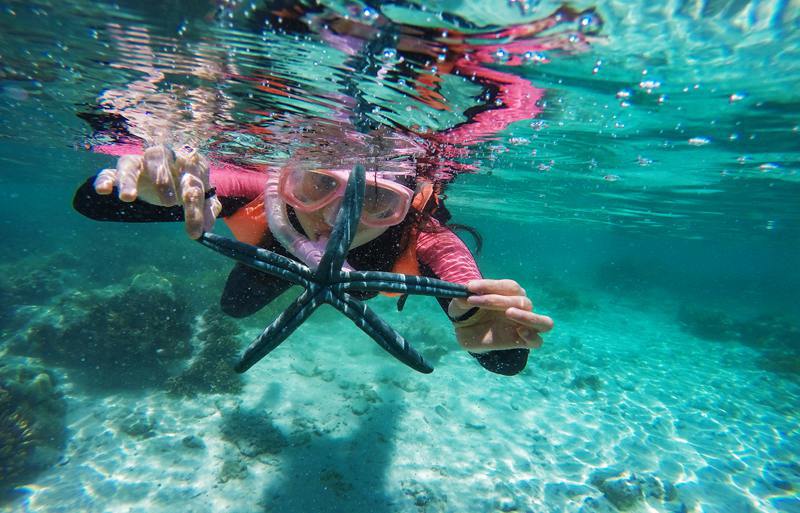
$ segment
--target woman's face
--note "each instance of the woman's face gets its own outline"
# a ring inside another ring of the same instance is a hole
[[[337,201],[326,207],[315,211],[309,212],[295,211],[297,218],[306,234],[309,239],[313,241],[318,240],[320,236],[329,237],[333,224],[341,202]],[[375,239],[384,233],[389,227],[372,227],[359,223],[357,231],[350,248],[355,248],[363,245]]]
[[[297,218],[308,238],[313,241],[330,235],[340,208],[342,199],[350,171],[329,169],[303,170],[286,167],[282,171],[279,186],[279,192],[283,200],[294,207]],[[369,187],[365,188],[361,220],[350,248],[358,247],[371,241],[383,234],[389,227],[402,222],[410,207],[414,193],[412,189],[396,181],[393,176],[381,176],[374,173],[367,175]]]

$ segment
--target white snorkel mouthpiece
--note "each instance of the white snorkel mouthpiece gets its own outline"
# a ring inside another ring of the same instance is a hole
[[[319,237],[316,241],[312,241],[298,232],[292,225],[288,219],[287,206],[279,194],[279,173],[271,173],[268,179],[264,197],[265,209],[271,233],[285,249],[312,269],[316,270],[323,256],[328,239],[327,237]],[[346,261],[342,268],[347,271],[353,271],[352,267]]]

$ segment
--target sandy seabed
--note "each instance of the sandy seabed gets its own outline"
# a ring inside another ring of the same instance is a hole
[[[381,351],[347,320],[324,311],[246,375],[246,387],[240,395],[205,395],[183,400],[158,391],[89,395],[78,387],[67,385],[69,442],[62,462],[22,489],[18,500],[5,505],[3,511],[70,512],[494,512],[798,512],[800,483],[800,386],[794,381],[755,367],[755,351],[739,343],[715,343],[692,338],[675,327],[675,316],[617,304],[613,310],[585,310],[560,321],[522,375],[510,378],[487,373],[456,345],[433,301],[414,298],[402,315],[391,313],[392,301],[372,304],[402,330],[429,339],[415,344],[435,360],[436,371],[430,375],[415,374]],[[251,325],[242,341],[257,335],[258,325]]]

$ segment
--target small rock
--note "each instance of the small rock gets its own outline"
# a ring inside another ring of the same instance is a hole
[[[188,435],[182,439],[182,445],[188,448],[193,449],[201,449],[205,448],[205,444],[202,438],[198,437],[194,435]]]
[[[122,419],[119,425],[120,430],[131,437],[138,438],[150,438],[154,436],[157,423],[154,419],[142,413],[135,412]]]
[[[615,507],[621,511],[630,509],[643,499],[643,493],[641,485],[639,481],[634,475],[626,479],[624,478],[611,479],[604,481],[599,487],[605,496]]]
[[[604,467],[596,470],[591,473],[589,478],[589,482],[594,486],[599,488],[602,483],[608,479],[618,477],[623,474],[623,470],[619,468],[615,467]]]
[[[642,486],[642,491],[645,497],[652,497],[661,500],[663,500],[666,494],[664,485],[658,477],[654,476],[647,476],[642,481],[641,488]]]
[[[245,478],[248,474],[248,467],[243,461],[237,458],[238,459],[228,459],[224,461],[219,475],[218,480],[222,484],[234,479],[239,480]]]
[[[359,416],[365,414],[369,410],[370,406],[366,400],[362,398],[358,398],[353,400],[351,404],[351,410],[354,414]]]

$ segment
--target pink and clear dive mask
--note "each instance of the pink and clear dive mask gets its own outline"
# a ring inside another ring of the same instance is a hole
[[[343,196],[350,172],[349,170],[339,170],[319,169],[311,170],[286,168],[282,170],[279,182],[279,193],[283,200],[297,210],[308,213],[324,209]],[[371,227],[387,227],[400,223],[408,213],[414,194],[412,190],[390,179],[381,177],[380,173],[367,173],[367,181],[363,206],[360,220],[363,225]]]

